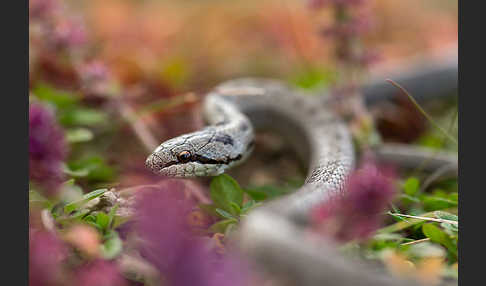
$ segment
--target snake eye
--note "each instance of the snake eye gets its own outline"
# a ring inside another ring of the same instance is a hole
[[[178,160],[183,163],[185,163],[189,161],[191,157],[191,153],[188,151],[184,151],[180,152],[177,156]]]

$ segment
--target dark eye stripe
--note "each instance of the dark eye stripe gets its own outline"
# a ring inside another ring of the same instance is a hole
[[[230,162],[238,160],[242,158],[242,156],[241,154],[237,156],[234,158],[227,158],[223,160],[217,160],[208,158],[204,156],[195,154],[195,155],[192,156],[191,161],[194,162],[198,162],[204,164],[229,164]]]

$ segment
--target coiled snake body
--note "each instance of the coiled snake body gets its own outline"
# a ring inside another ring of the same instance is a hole
[[[312,237],[305,228],[311,207],[342,193],[346,177],[355,164],[351,137],[344,123],[332,109],[329,98],[303,95],[278,81],[270,80],[245,78],[226,82],[216,87],[204,100],[204,115],[209,124],[205,129],[169,140],[161,144],[146,160],[147,167],[163,175],[178,177],[209,176],[216,175],[245,160],[253,149],[254,129],[273,129],[285,137],[298,153],[302,160],[307,161],[308,175],[304,185],[297,191],[264,204],[252,210],[239,224],[238,233],[234,238],[241,250],[263,270],[275,274],[286,285],[313,285],[410,286],[418,283],[405,279],[399,279],[383,272],[384,268],[349,259],[339,253],[333,243],[323,238]],[[405,70],[399,70],[393,77],[398,81],[412,87],[412,93],[424,97],[443,95],[457,87],[457,56],[450,58],[421,62]],[[430,156],[430,151],[404,146],[388,146],[379,147],[374,153],[386,161],[397,163],[407,168],[414,167],[426,157],[429,172],[452,164],[457,173],[457,154],[446,154]],[[384,85],[384,79],[378,78],[362,87],[368,103],[392,97],[396,91]],[[424,85],[425,81],[438,83]]]
[[[253,147],[254,129],[274,129],[281,134],[294,146],[300,157],[309,163],[309,172],[305,184],[296,192],[265,207],[281,214],[300,220],[305,219],[308,210],[314,205],[341,192],[346,177],[354,163],[354,152],[351,138],[346,126],[331,109],[328,103],[328,98],[301,94],[276,80],[243,78],[229,81],[218,86],[206,96],[204,103],[204,115],[209,124],[205,129],[171,139],[161,144],[146,160],[147,167],[154,171],[163,175],[177,177],[212,176],[220,174],[227,169],[244,161],[250,154]]]

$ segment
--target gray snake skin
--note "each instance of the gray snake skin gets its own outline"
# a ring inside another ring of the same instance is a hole
[[[153,171],[162,175],[176,177],[215,176],[229,168],[243,162],[250,154],[253,148],[254,132],[258,129],[271,129],[281,134],[291,144],[308,167],[308,176],[303,186],[295,192],[266,203],[254,209],[240,222],[237,233],[232,239],[244,253],[264,271],[278,278],[285,285],[317,285],[340,286],[347,285],[378,286],[402,286],[417,285],[417,281],[397,278],[383,272],[382,268],[345,257],[336,248],[335,244],[321,237],[314,237],[304,228],[308,222],[309,212],[313,206],[342,194],[344,184],[347,176],[354,166],[355,157],[351,136],[345,124],[332,109],[332,100],[328,97],[303,94],[276,80],[245,78],[228,81],[218,86],[205,97],[203,111],[209,126],[199,131],[173,138],[161,144],[146,160],[146,166]]]
[[[293,194],[285,198],[285,202],[281,202],[283,208],[273,202],[267,206],[284,215],[300,220],[305,219],[306,213],[313,205],[341,192],[346,177],[354,163],[354,152],[351,137],[346,126],[330,108],[329,99],[324,96],[316,96],[301,94],[276,80],[244,78],[228,81],[218,86],[206,96],[204,103],[204,116],[210,125],[202,130],[171,139],[161,144],[146,160],[147,167],[157,173],[168,176],[177,177],[214,176],[222,173],[227,169],[244,161],[251,153],[254,145],[254,129],[274,129],[283,135],[295,148],[302,159],[309,163],[309,172],[305,184]]]

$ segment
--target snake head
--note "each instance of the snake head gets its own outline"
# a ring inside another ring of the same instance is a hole
[[[245,140],[245,142],[240,142],[224,132],[217,132],[210,129],[204,130],[180,136],[164,142],[151,153],[146,160],[146,166],[154,172],[163,175],[173,177],[215,176],[221,174],[228,168],[243,160],[249,152],[250,143]]]

